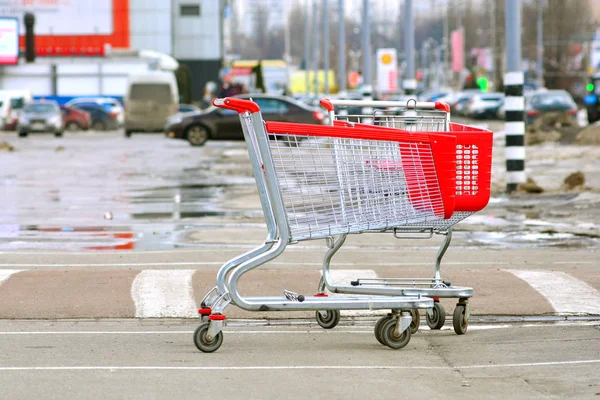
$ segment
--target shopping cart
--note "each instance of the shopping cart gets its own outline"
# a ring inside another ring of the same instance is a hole
[[[389,295],[426,296],[434,298],[434,307],[426,312],[426,322],[431,329],[441,329],[445,322],[445,311],[438,299],[443,298],[458,298],[458,303],[453,314],[453,326],[456,334],[464,334],[467,329],[470,310],[468,300],[473,294],[473,288],[456,286],[442,279],[440,269],[441,261],[452,239],[452,226],[486,206],[490,196],[491,162],[493,135],[490,131],[463,125],[450,123],[449,106],[440,102],[419,102],[412,100],[406,102],[384,101],[336,100],[323,99],[320,104],[328,111],[331,125],[359,129],[373,125],[385,131],[438,132],[451,135],[457,139],[455,150],[456,164],[454,175],[456,181],[454,212],[450,218],[411,223],[393,227],[393,233],[398,238],[427,239],[437,234],[445,237],[437,253],[433,278],[359,278],[344,285],[336,284],[331,280],[330,267],[331,257],[325,259],[318,293],[325,293],[326,288],[332,292],[339,293]],[[428,182],[419,176],[419,171],[388,163],[382,167],[403,169],[406,181],[413,179],[422,182]],[[317,317],[317,321],[323,328],[332,329],[339,320],[339,311],[333,311],[334,316],[325,324]],[[339,165],[343,165],[346,152],[334,144],[333,151]],[[412,310],[413,318],[410,329],[413,334],[418,330],[420,319],[418,310]],[[342,234],[335,238],[332,255],[341,247],[346,237]],[[349,114],[343,111],[346,107],[366,111],[358,114]],[[401,149],[401,154],[418,151],[414,145],[409,149]],[[422,194],[409,190],[408,194],[413,200]],[[336,106],[341,113],[336,113]]]
[[[223,338],[224,309],[230,304],[252,311],[287,311],[314,310],[322,321],[331,320],[341,310],[391,310],[389,316],[383,317],[375,333],[378,341],[392,348],[403,348],[410,341],[411,310],[432,309],[434,300],[421,294],[411,295],[370,294],[331,296],[321,292],[311,296],[285,291],[283,296],[242,297],[238,289],[238,282],[243,274],[272,260],[282,254],[288,245],[307,240],[325,239],[329,247],[324,258],[329,261],[342,244],[333,237],[368,232],[381,232],[412,224],[432,224],[452,217],[454,209],[456,161],[456,137],[444,134],[402,132],[391,128],[368,126],[360,127],[330,126],[276,122],[263,122],[259,107],[253,101],[231,98],[213,100],[214,105],[238,112],[248,149],[268,232],[265,242],[255,249],[231,260],[222,266],[217,275],[216,286],[204,297],[199,312],[203,321],[194,334],[194,343],[202,352],[213,352],[221,346]]]

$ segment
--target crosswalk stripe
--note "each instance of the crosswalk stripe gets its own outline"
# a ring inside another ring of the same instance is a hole
[[[0,270],[0,285],[12,275],[16,273],[20,272],[23,270],[12,269],[9,269],[5,270]]]
[[[185,318],[192,318],[197,316],[197,309],[195,301],[193,297],[192,280],[192,276],[196,270],[143,270],[136,277],[131,288],[131,294],[135,304],[136,310],[135,316],[138,318],[162,318],[166,317]]]
[[[586,283],[563,272],[553,271],[531,270],[506,270],[526,282],[548,300],[557,313],[572,314],[600,314],[600,292]]]

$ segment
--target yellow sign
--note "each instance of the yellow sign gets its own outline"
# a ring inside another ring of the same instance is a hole
[[[384,53],[381,57],[381,62],[386,65],[390,64],[391,63],[393,59],[392,55],[388,53]]]

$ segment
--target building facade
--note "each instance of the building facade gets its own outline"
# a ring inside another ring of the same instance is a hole
[[[225,0],[80,0],[68,2],[48,0],[28,0],[9,6],[0,6],[0,16],[15,17],[21,21],[19,46],[23,50],[25,46],[23,16],[28,12],[35,14],[35,43],[37,58],[36,62],[55,65],[60,69],[62,64],[99,64],[101,59],[116,53],[129,50],[150,50],[172,56],[190,71],[193,99],[201,99],[206,81],[217,80],[223,57],[222,19]],[[20,65],[3,67],[4,69],[21,67],[25,60],[21,60]],[[56,95],[72,95],[69,93],[52,93]]]

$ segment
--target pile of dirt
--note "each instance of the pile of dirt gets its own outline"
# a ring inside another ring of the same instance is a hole
[[[570,115],[565,112],[550,112],[544,114],[534,122],[533,126],[537,129],[540,129],[544,127],[548,127],[559,128],[568,127],[576,125],[576,123]]]
[[[543,193],[544,189],[537,184],[532,178],[527,178],[527,182],[525,183],[519,184],[519,185],[517,189],[518,192],[533,193]]]
[[[577,136],[580,133],[581,129],[572,118],[571,116],[565,113],[556,112],[545,114],[532,124],[527,126],[526,137],[526,145],[532,145],[549,142],[558,142],[561,144],[574,144]]]
[[[529,126],[525,135],[525,139],[526,145],[532,145],[539,144],[547,142],[558,142],[562,136],[560,132],[553,129],[548,129],[548,127],[543,127],[546,129],[541,129]]]
[[[596,124],[587,127],[582,130],[578,134],[575,139],[575,143],[582,145],[600,145],[600,125]]]
[[[11,152],[15,151],[15,148],[7,142],[3,141],[4,142],[0,142],[0,151],[4,151]]]
[[[578,189],[582,188],[585,183],[585,176],[582,172],[578,171],[576,172],[571,174],[564,179],[562,188],[564,189],[562,190],[571,190]]]

